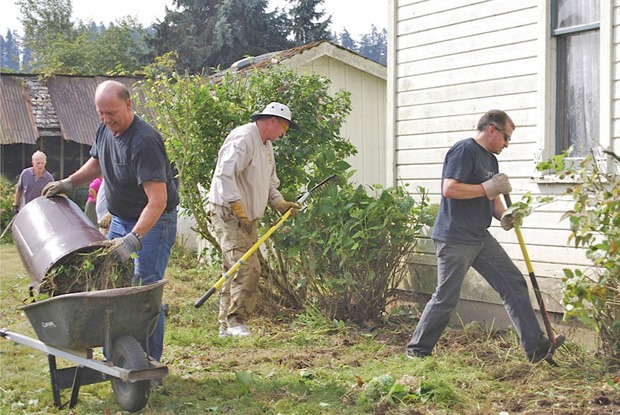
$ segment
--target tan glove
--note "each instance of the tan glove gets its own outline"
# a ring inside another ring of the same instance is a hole
[[[290,217],[294,217],[296,214],[298,209],[300,209],[300,205],[294,202],[290,202],[283,199],[274,204],[274,208],[277,210],[283,215],[290,209],[291,209],[291,213]]]
[[[242,206],[241,201],[235,201],[230,204],[233,214],[236,218],[240,226],[246,233],[251,234],[252,230],[252,225],[244,210]]]
[[[507,231],[513,229],[516,219],[516,217],[511,213],[507,213],[507,211],[505,211],[502,215],[500,221],[502,228]]]
[[[59,181],[54,181],[47,184],[43,189],[41,195],[50,198],[57,195],[61,193],[67,195],[73,192],[74,188],[73,182],[72,182],[71,178],[66,178]]]
[[[99,223],[99,226],[102,228],[106,228],[106,229],[110,227],[110,222],[111,224],[112,217],[111,213],[108,212],[102,217]]]
[[[489,180],[482,183],[484,190],[486,195],[489,200],[494,200],[500,194],[509,194],[512,190],[508,177],[503,173],[497,173]]]

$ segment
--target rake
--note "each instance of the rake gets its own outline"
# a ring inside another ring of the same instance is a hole
[[[207,299],[213,295],[224,283],[228,279],[232,276],[243,263],[271,236],[290,216],[292,212],[290,208],[287,212],[285,212],[278,222],[269,229],[236,263],[227,271],[221,277],[194,305],[195,309],[201,307]],[[329,183],[334,183],[337,176],[336,174],[332,174],[297,198],[296,202],[300,204],[304,203],[310,195]]]

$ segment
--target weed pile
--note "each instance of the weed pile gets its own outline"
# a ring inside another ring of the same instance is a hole
[[[50,297],[71,293],[93,291],[115,288],[128,287],[132,285],[133,266],[131,261],[122,264],[115,260],[110,253],[111,248],[107,246],[84,252],[78,252],[71,255],[53,265],[43,278],[41,283],[37,288],[38,294],[36,299],[40,300]]]

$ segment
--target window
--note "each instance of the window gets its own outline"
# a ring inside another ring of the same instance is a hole
[[[553,11],[552,34],[557,40],[558,77],[557,81],[556,150],[558,154],[573,146],[573,157],[583,157],[593,148],[599,146],[600,68],[600,0],[552,0]]]

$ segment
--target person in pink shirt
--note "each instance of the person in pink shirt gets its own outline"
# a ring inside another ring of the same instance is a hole
[[[102,177],[97,177],[90,183],[88,191],[88,197],[85,206],[84,210],[86,215],[91,221],[97,227],[98,222],[96,210],[96,206],[97,194],[99,191],[102,181]]]

